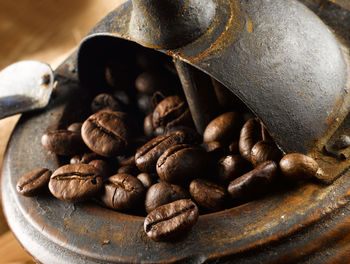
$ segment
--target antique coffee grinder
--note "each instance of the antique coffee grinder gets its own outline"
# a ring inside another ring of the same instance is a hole
[[[55,72],[57,84],[55,94],[45,111],[23,115],[11,138],[4,162],[2,181],[2,192],[4,208],[10,227],[26,250],[39,262],[46,263],[288,263],[348,263],[350,256],[350,212],[349,146],[335,147],[343,135],[350,135],[349,59],[350,37],[350,1],[294,0],[205,0],[178,1],[164,0],[131,0],[116,9],[100,22],[81,43],[79,47]],[[143,231],[143,217],[128,215],[103,208],[93,203],[71,204],[47,197],[28,199],[19,196],[14,189],[18,178],[26,172],[38,167],[56,168],[57,159],[41,147],[40,136],[49,127],[58,127],[72,122],[84,112],[84,102],[106,82],[103,67],[111,55],[130,54],[141,47],[159,51],[173,58],[197,129],[200,133],[215,113],[215,100],[211,96],[212,88],[201,84],[203,78],[213,78],[215,84],[229,90],[248,106],[263,122],[281,150],[286,153],[300,152],[315,158],[322,169],[318,176],[319,182],[312,182],[275,193],[262,199],[223,211],[200,216],[198,222],[185,239],[174,243],[157,243],[147,239]]]

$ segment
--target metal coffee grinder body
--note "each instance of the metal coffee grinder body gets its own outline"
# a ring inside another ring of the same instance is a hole
[[[348,52],[349,48],[348,35],[335,34],[348,23],[345,18],[350,16],[346,4],[341,7],[334,3],[328,3],[328,9],[320,10],[317,1],[269,0],[252,1],[244,0],[178,1],[134,0],[125,3],[102,20],[82,42],[77,52],[71,55],[55,72],[58,81],[57,94],[45,112],[24,115],[13,134],[6,156],[3,172],[3,195],[4,207],[12,229],[26,249],[38,260],[45,263],[95,263],[163,262],[209,263],[218,261],[222,263],[258,263],[266,262],[285,263],[289,261],[316,263],[341,260],[349,257],[344,242],[349,240],[344,234],[350,229],[348,207],[350,182],[346,149],[330,155],[329,146],[342,134],[348,132],[349,88]],[[93,204],[74,205],[45,198],[27,200],[15,194],[16,179],[35,165],[42,167],[44,159],[48,168],[55,168],[55,163],[40,146],[37,135],[56,123],[56,119],[75,118],[66,114],[75,95],[84,91],[88,93],[105,82],[102,68],[111,52],[127,52],[140,45],[165,53],[186,66],[195,68],[205,73],[226,87],[245,103],[264,123],[270,133],[284,152],[302,152],[314,157],[323,169],[325,175],[320,175],[320,180],[333,184],[327,186],[311,183],[278,193],[257,201],[217,213],[201,216],[196,226],[186,239],[180,243],[167,244],[148,241],[142,231],[143,218],[110,211]],[[108,238],[110,243],[102,248],[98,243]],[[33,145],[29,150],[26,143],[30,141]],[[333,17],[338,17],[337,23],[333,23]],[[312,8],[314,12],[306,7],[301,2]]]

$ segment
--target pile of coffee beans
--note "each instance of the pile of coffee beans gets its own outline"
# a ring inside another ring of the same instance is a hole
[[[229,100],[224,96],[229,105],[221,102],[221,112],[207,126],[202,136],[196,132],[188,105],[184,97],[176,73],[170,62],[165,60],[155,60],[153,56],[143,54],[137,58],[137,66],[110,61],[106,67],[106,81],[109,86],[109,92],[98,94],[92,99],[90,116],[86,119],[69,125],[65,128],[47,131],[41,138],[42,145],[48,150],[69,160],[69,164],[62,164],[53,173],[46,168],[36,169],[22,176],[17,182],[17,192],[25,196],[35,196],[47,190],[56,198],[70,202],[79,202],[92,200],[110,209],[132,214],[146,216],[144,223],[144,230],[148,237],[155,241],[171,240],[180,237],[190,230],[197,220],[199,215],[222,210],[256,199],[273,190],[276,183],[283,182],[292,182],[309,179],[315,175],[319,166],[312,158],[296,153],[284,155],[278,148],[262,123],[244,107],[231,105],[236,99]],[[128,67],[138,67],[138,73],[130,74]]]

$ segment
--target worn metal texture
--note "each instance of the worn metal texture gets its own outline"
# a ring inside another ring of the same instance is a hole
[[[57,94],[51,101],[47,110],[33,114],[24,114],[11,138],[4,162],[2,181],[4,209],[10,226],[21,243],[39,262],[46,263],[259,263],[348,263],[350,256],[349,232],[350,228],[350,172],[345,169],[336,175],[341,176],[328,186],[313,182],[280,190],[259,200],[217,213],[200,216],[197,224],[183,240],[171,243],[157,243],[148,239],[143,232],[143,217],[132,216],[112,211],[92,203],[71,204],[48,197],[26,198],[17,194],[15,188],[18,178],[26,172],[37,167],[56,168],[55,157],[40,146],[40,137],[48,127],[63,127],[83,117],[85,104],[105,81],[101,67],[111,53],[120,51],[130,55],[138,45],[131,41],[128,27],[131,15],[131,1],[109,14],[95,29],[79,48],[78,55],[74,54],[56,70]],[[296,31],[289,25],[277,25],[278,33],[275,39],[285,44],[292,43],[299,45],[298,38],[293,40],[284,35],[293,33],[309,42],[319,40],[317,35],[307,36],[308,26],[315,25],[325,37],[330,36],[330,43],[319,42],[319,48],[310,42],[311,48],[321,52],[327,43],[333,47],[323,58],[333,55],[335,61],[343,56],[330,32],[324,32],[322,23],[312,16],[305,26],[299,20],[299,11],[309,18],[309,12],[296,2],[283,0],[287,6],[280,1],[219,1],[215,19],[208,32],[195,41],[177,50],[161,50],[185,61],[208,73],[227,86],[235,83],[233,74],[237,74],[240,90],[248,89],[255,85],[275,84],[275,89],[280,80],[282,89],[288,82],[283,82],[291,74],[287,66],[276,65],[272,67],[266,59],[274,57],[268,48],[271,43],[261,42],[249,49],[267,57],[249,57],[244,40],[252,34],[250,42],[259,36],[270,34],[273,26],[272,20],[296,23]],[[307,75],[294,75],[295,82],[300,84],[302,76],[319,77],[327,83],[338,75],[320,76],[314,72],[309,73],[306,67],[312,65],[312,59],[316,60],[320,71],[324,73],[325,61],[317,57],[308,57],[307,63],[302,65]],[[298,68],[293,59],[297,54],[291,52],[288,58],[287,47],[278,47],[288,63]],[[270,76],[255,64],[257,58],[275,75]],[[317,79],[311,79],[316,87],[315,94],[307,94],[312,104],[318,86],[325,88]],[[258,14],[268,14],[268,6],[277,16],[259,18]],[[80,87],[77,82],[75,62],[79,63]],[[302,42],[301,48],[305,48],[301,54],[307,56],[306,43]],[[295,14],[296,18],[287,20],[288,11]],[[295,129],[289,124],[290,131],[285,136],[294,133]],[[245,62],[240,71],[238,61]],[[252,98],[245,98],[253,103],[258,98]],[[304,82],[310,90],[315,86]],[[249,74],[243,71],[253,67]],[[338,67],[343,70],[341,59]],[[264,6],[269,2],[277,5]],[[233,56],[238,56],[236,65]],[[307,107],[303,115],[309,114]],[[286,10],[281,14],[278,8]],[[270,97],[269,104],[275,104]],[[228,60],[221,56],[231,56]],[[349,163],[345,163],[344,168],[348,168]],[[299,123],[293,123],[297,128]]]
[[[204,34],[194,41],[180,48],[168,50],[159,50],[189,63],[210,75],[223,84],[242,100],[264,123],[282,150],[286,152],[294,152],[309,153],[316,149],[321,150],[325,140],[339,125],[350,107],[345,100],[347,96],[347,81],[348,75],[345,60],[346,55],[331,32],[316,15],[299,2],[291,0],[228,1],[216,0],[216,12],[212,24]],[[90,42],[100,37],[92,33],[109,34],[134,41],[133,36],[129,31],[129,25],[132,14],[132,3],[128,1],[114,16],[119,18],[117,24],[106,22],[100,24],[82,44],[78,60],[86,61],[85,56],[89,56],[85,51]],[[78,69],[83,84],[90,77],[80,68]],[[138,42],[146,47],[148,43]]]
[[[200,0],[180,0],[176,1],[168,0],[132,0],[133,6],[129,28],[130,34],[136,41],[153,48],[176,48],[184,45],[196,39],[206,31],[210,25],[215,15],[216,4],[211,0],[202,1]]]

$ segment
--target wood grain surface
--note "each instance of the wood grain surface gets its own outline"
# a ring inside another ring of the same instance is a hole
[[[0,0],[0,70],[10,64],[20,60],[31,59],[39,60],[47,62],[54,68],[58,66],[77,46],[81,40],[96,23],[121,3],[125,0],[101,0],[97,1],[91,0],[20,0],[16,1],[8,0]],[[32,259],[22,248],[8,228],[2,212],[0,202],[0,264],[19,263],[35,263]],[[0,120],[0,166],[1,166],[8,139],[20,115],[16,115],[2,120]]]

